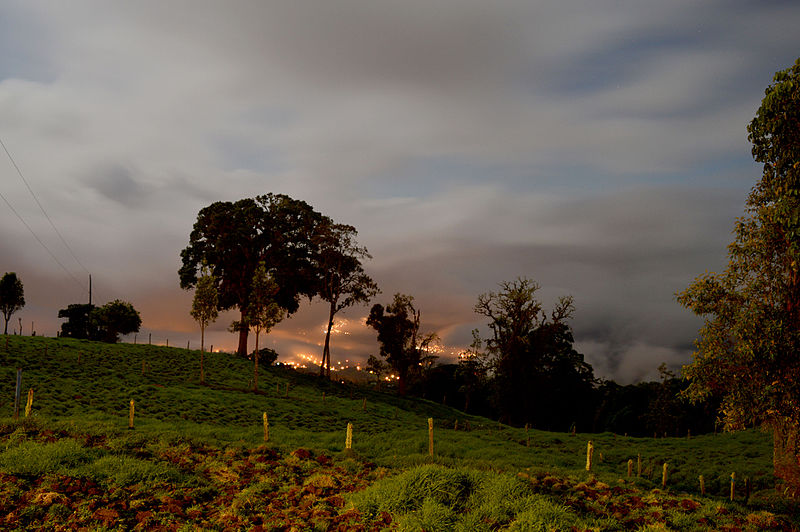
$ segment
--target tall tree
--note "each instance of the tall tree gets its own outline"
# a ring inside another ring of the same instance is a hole
[[[434,333],[420,335],[420,311],[413,306],[413,297],[397,293],[390,304],[385,307],[376,303],[372,308],[366,323],[378,332],[378,341],[380,345],[380,354],[398,374],[398,391],[401,395],[405,395],[409,379],[419,372],[425,358],[430,356],[431,349],[439,337]]]
[[[204,332],[206,327],[217,319],[218,315],[218,302],[219,302],[216,279],[206,265],[201,271],[201,275],[197,282],[194,296],[190,313],[194,320],[198,322],[201,330],[200,378],[201,385],[204,381]]]
[[[0,307],[5,321],[4,332],[7,336],[7,328],[8,322],[13,314],[25,305],[23,284],[17,276],[15,272],[6,272],[0,280]]]
[[[593,370],[573,347],[574,340],[567,322],[575,311],[572,297],[561,297],[549,316],[535,295],[541,286],[526,277],[513,281],[500,283],[500,291],[480,295],[474,308],[475,312],[488,318],[491,336],[485,340],[493,373],[494,401],[501,415],[507,422],[519,424],[531,422],[547,428],[565,430],[579,416],[588,425],[582,413],[594,385]]]
[[[746,203],[746,215],[735,222],[734,241],[728,246],[728,267],[723,273],[708,273],[697,278],[677,299],[680,303],[705,318],[692,363],[684,368],[684,374],[690,381],[688,396],[700,401],[716,392],[723,396],[721,409],[727,428],[735,430],[754,423],[771,428],[774,436],[774,473],[791,495],[800,496],[800,62],[799,58],[792,67],[776,73],[748,130],[754,159],[763,165],[762,178],[751,190]]]
[[[275,302],[289,314],[297,311],[301,297],[313,297],[318,291],[318,274],[314,262],[314,236],[322,224],[328,223],[328,219],[304,202],[279,194],[269,194],[250,199],[243,199],[236,202],[216,202],[201,210],[191,232],[189,245],[181,252],[182,264],[179,273],[181,287],[187,290],[196,284],[199,270],[205,262],[217,280],[219,297],[218,310],[238,308],[241,314],[238,351],[241,356],[247,356],[247,340],[249,329],[245,315],[249,306],[253,275],[260,261],[264,261],[279,287]]]
[[[326,374],[330,379],[330,338],[335,316],[339,311],[358,303],[367,303],[380,292],[376,284],[364,271],[360,261],[371,258],[365,247],[358,246],[356,241],[357,231],[353,226],[339,224],[326,224],[319,233],[315,242],[317,251],[316,264],[320,274],[319,296],[329,304],[329,314],[319,376]]]
[[[279,287],[268,272],[265,263],[261,261],[255,271],[253,278],[249,305],[246,315],[247,323],[255,332],[254,368],[253,389],[258,392],[258,373],[260,353],[259,348],[259,336],[261,332],[267,332],[283,319],[284,311],[277,303],[275,299],[279,291]]]

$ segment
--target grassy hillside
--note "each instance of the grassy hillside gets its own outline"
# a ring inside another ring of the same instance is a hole
[[[263,368],[257,394],[250,391],[251,363],[226,354],[206,354],[206,385],[199,384],[199,351],[143,345],[109,345],[82,341],[11,336],[8,351],[0,348],[0,525],[68,523],[72,526],[207,528],[324,529],[378,529],[396,527],[413,530],[462,530],[633,529],[654,525],[677,529],[736,527],[744,529],[791,528],[790,505],[772,495],[770,437],[757,431],[679,439],[632,438],[613,434],[571,435],[507,427],[436,404],[328,382],[284,368]],[[23,410],[28,389],[34,389],[32,416],[12,420],[16,367],[23,368]],[[731,471],[736,473],[740,496],[735,503],[728,502]],[[587,441],[595,447],[593,472],[585,472]],[[428,455],[428,418],[434,418],[434,457]],[[347,423],[353,424],[353,450],[344,450]],[[749,506],[744,506],[743,486],[746,477],[753,488]],[[135,400],[135,429],[128,430],[129,400]],[[271,437],[265,444],[262,417],[267,412]],[[699,475],[704,475],[707,497],[699,497]],[[662,465],[668,463],[667,486],[661,490]],[[627,477],[628,460],[634,460],[633,477]],[[636,476],[638,456],[643,474]]]

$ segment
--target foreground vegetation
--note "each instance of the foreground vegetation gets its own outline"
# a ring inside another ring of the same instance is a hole
[[[389,527],[412,530],[509,530],[720,529],[798,529],[797,508],[773,493],[770,435],[755,431],[687,438],[635,438],[611,434],[564,434],[513,428],[428,401],[408,399],[317,379],[282,367],[266,368],[260,380],[261,393],[248,392],[251,363],[229,354],[206,354],[206,385],[199,384],[199,353],[178,348],[11,336],[6,351],[0,347],[0,527],[220,529],[377,530]],[[35,390],[31,417],[12,419],[16,368],[23,368],[22,410],[28,388]],[[592,473],[585,471],[587,441],[592,440],[595,450]],[[434,456],[429,456],[427,418],[434,418]],[[345,428],[351,422],[354,428],[352,449],[345,449]],[[731,472],[738,478],[736,501],[729,502]],[[128,428],[129,400],[135,400],[134,430]],[[269,418],[269,441],[265,442],[262,413]],[[667,487],[662,488],[662,465],[668,463]],[[698,476],[704,476],[706,496],[700,496]],[[745,501],[744,479],[751,485],[751,496]],[[633,460],[633,476],[627,476],[628,460]],[[637,456],[642,460],[641,476],[637,476]]]

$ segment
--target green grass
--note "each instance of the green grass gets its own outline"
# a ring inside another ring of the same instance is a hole
[[[204,512],[209,500],[223,498],[233,513],[185,520],[202,527],[250,517],[267,507],[287,523],[315,521],[320,529],[333,519],[351,519],[348,508],[361,515],[359,523],[389,523],[408,530],[541,530],[569,528],[612,529],[624,519],[614,514],[612,502],[584,506],[584,497],[589,491],[599,497],[622,497],[631,526],[667,523],[674,529],[691,529],[704,519],[720,527],[719,507],[728,493],[730,472],[751,480],[757,505],[748,509],[734,506],[731,515],[752,515],[751,520],[768,522],[771,514],[788,515],[795,507],[772,495],[771,441],[768,435],[758,431],[684,438],[631,438],[608,433],[570,435],[509,427],[425,400],[410,399],[319,379],[281,367],[261,368],[258,393],[251,392],[252,364],[229,354],[205,354],[206,384],[199,384],[199,351],[132,344],[111,345],[65,339],[11,336],[7,353],[0,346],[0,474],[14,475],[13,485],[36,492],[42,479],[60,486],[57,477],[68,477],[96,483],[104,490],[127,490],[127,496],[150,501],[170,484]],[[28,388],[35,390],[32,418],[12,420],[16,367],[23,368],[23,405]],[[292,501],[291,488],[316,498],[295,515],[273,503],[266,505],[264,492],[279,492]],[[277,454],[257,476],[240,474],[241,464],[260,459],[266,451]],[[154,510],[118,509],[118,518],[131,520],[171,511],[163,504]],[[584,471],[587,441],[595,443],[594,471]],[[428,417],[434,418],[435,456],[428,456]],[[305,461],[292,454],[298,448],[309,449],[324,462]],[[354,423],[353,451],[344,451],[346,423]],[[672,503],[690,496],[699,501],[697,510],[688,510]],[[129,400],[136,401],[135,429],[127,429]],[[263,443],[262,411],[270,417],[270,442]],[[639,497],[655,496],[654,511],[639,509]],[[710,498],[698,498],[698,475],[703,475]],[[662,463],[668,463],[667,491],[660,490]],[[643,475],[636,477],[637,454],[642,457]],[[66,501],[57,513],[79,511]],[[634,460],[634,477],[627,478],[627,460]],[[226,485],[237,485],[241,492],[225,495]],[[350,502],[339,507],[339,493]],[[346,494],[370,485],[359,495]],[[759,518],[755,511],[773,512]],[[35,518],[45,524],[47,513]]]

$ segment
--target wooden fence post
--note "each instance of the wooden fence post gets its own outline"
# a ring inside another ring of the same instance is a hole
[[[700,492],[702,496],[705,496],[705,484],[704,477],[703,475],[699,475]]]
[[[627,465],[627,476],[629,479],[632,475],[633,464],[633,460],[631,459],[629,459]]]
[[[33,389],[29,389],[26,407],[25,410],[25,416],[26,418],[30,416],[32,412],[33,397],[34,393]]]
[[[22,368],[17,368],[16,384],[14,406],[14,419],[19,419],[19,407],[21,391],[22,379]]]
[[[434,455],[434,450],[433,427],[433,418],[428,418],[429,440],[429,455],[432,456]]]
[[[590,439],[587,444],[586,465],[585,467],[586,471],[591,471],[593,464],[593,458],[594,448],[593,443]]]
[[[348,423],[346,433],[346,439],[345,446],[346,450],[351,450],[352,448],[352,430],[353,428],[352,423]]]
[[[735,479],[736,475],[735,472],[732,472],[730,478],[730,500],[734,502],[735,496]]]
[[[666,462],[663,464],[662,471],[662,489],[667,487],[666,486],[667,480],[668,464]]]
[[[133,430],[134,426],[134,417],[135,403],[133,399],[131,399],[129,405],[129,424],[128,428]]]
[[[268,416],[266,412],[263,412],[263,426],[264,438],[264,442],[268,442],[269,440],[269,427]]]

